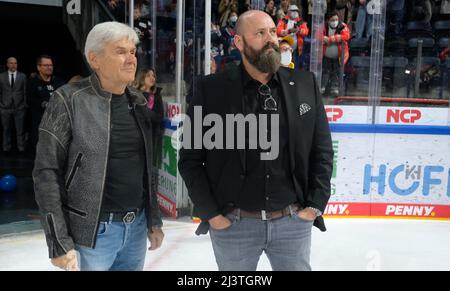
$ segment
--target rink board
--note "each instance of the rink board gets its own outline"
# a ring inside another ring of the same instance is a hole
[[[179,173],[177,167],[178,162],[177,141],[172,134],[177,131],[177,127],[173,125],[170,119],[166,119],[164,123],[164,127],[161,156],[161,164],[156,166],[158,173],[157,196],[159,205],[162,212],[172,218],[177,218],[178,214],[178,207],[181,203],[180,198],[180,188],[178,184],[180,180]],[[175,107],[174,106],[175,110],[180,110]]]
[[[450,133],[448,108],[416,108],[380,107],[377,114],[378,125],[366,125],[369,107],[363,106],[327,106],[326,108],[332,134],[334,151],[333,172],[331,183],[331,199],[323,215],[334,217],[378,217],[401,218],[450,219]],[[177,170],[178,155],[172,133],[178,129],[166,120],[161,164],[159,168],[158,201],[162,211],[172,217],[177,218],[177,206],[180,202],[179,184],[179,174]]]
[[[392,217],[417,218],[450,219],[450,127],[444,126],[379,125],[349,124],[336,124],[330,123],[335,154],[333,165],[332,186],[330,202],[324,213],[326,216],[345,217]]]

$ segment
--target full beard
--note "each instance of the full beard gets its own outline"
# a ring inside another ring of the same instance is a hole
[[[244,39],[244,55],[250,64],[254,66],[257,70],[263,73],[274,73],[278,71],[281,65],[281,55],[279,47],[272,43],[268,43],[260,50],[256,50],[247,45],[246,41]]]

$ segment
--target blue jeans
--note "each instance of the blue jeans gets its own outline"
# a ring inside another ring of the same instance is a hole
[[[369,14],[367,11],[367,7],[368,6],[364,5],[359,7],[355,26],[356,34],[356,38],[359,39],[363,38],[365,33],[366,38],[370,38],[372,34],[373,24],[373,15]]]
[[[220,271],[255,271],[261,255],[265,252],[274,271],[311,271],[310,261],[311,235],[313,222],[302,220],[297,216],[297,213],[293,213],[289,216],[272,220],[265,221],[258,219],[244,218],[232,214],[226,215],[232,222],[232,226],[223,230],[215,230],[210,227],[210,235],[217,264]]]
[[[77,245],[76,248],[80,255],[79,260],[81,271],[142,271],[144,267],[145,259],[147,248],[147,219],[143,210],[132,223],[127,224],[123,222],[101,222],[98,229],[97,238],[95,249],[92,249]]]

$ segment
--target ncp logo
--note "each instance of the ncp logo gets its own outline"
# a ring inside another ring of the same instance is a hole
[[[329,123],[330,122],[336,122],[344,116],[344,113],[342,108],[339,108],[334,107],[330,108],[326,108],[326,111]]]
[[[400,123],[413,124],[417,121],[421,119],[422,115],[421,111],[416,109],[408,109],[404,110],[396,109],[388,109],[387,112],[386,122],[389,123]]]

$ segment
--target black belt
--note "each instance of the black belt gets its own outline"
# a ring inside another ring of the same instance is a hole
[[[100,222],[123,222],[127,224],[129,224],[133,223],[136,218],[142,211],[142,209],[137,209],[132,211],[116,212],[102,212],[100,216]]]

